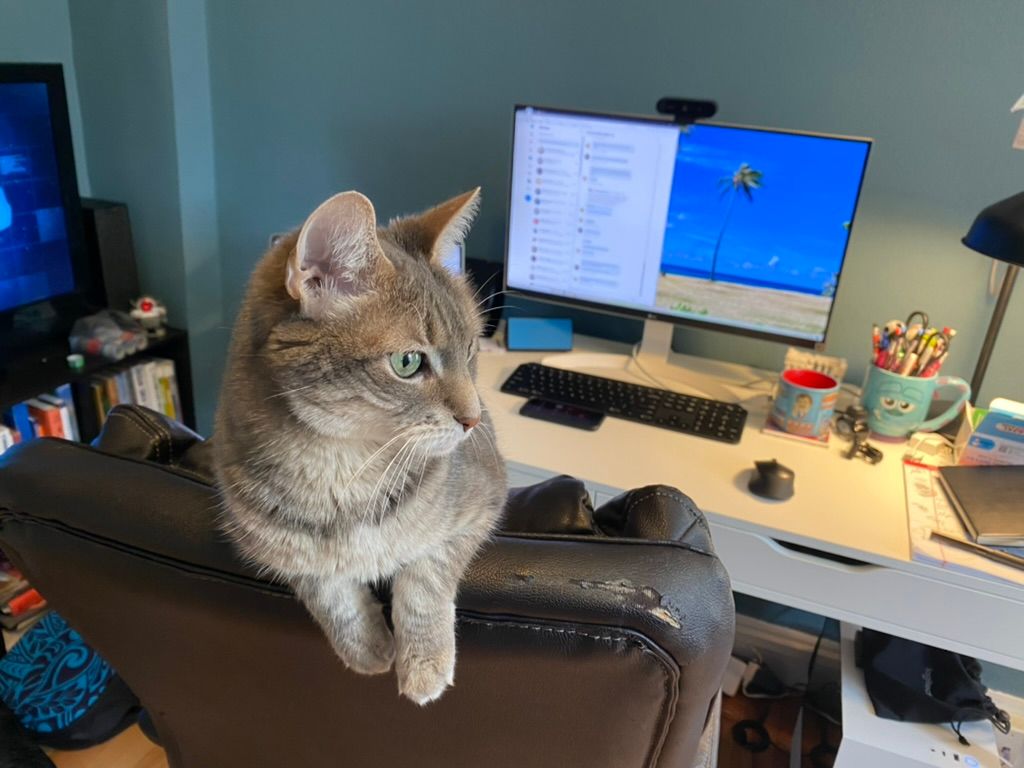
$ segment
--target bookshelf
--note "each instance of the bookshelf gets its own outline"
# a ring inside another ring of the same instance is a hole
[[[85,356],[85,367],[79,371],[69,368],[66,359],[69,350],[66,340],[42,345],[16,358],[0,362],[0,413],[15,404],[36,396],[42,392],[50,392],[64,384],[71,384],[82,442],[89,442],[99,433],[99,424],[96,418],[89,385],[91,377],[118,366],[130,365],[148,358],[166,358],[174,362],[184,424],[195,430],[195,414],[187,331],[169,328],[165,336],[159,339],[151,339],[148,348],[115,363],[97,356]]]

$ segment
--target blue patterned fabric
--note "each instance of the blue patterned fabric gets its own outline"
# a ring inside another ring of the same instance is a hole
[[[94,706],[106,688],[113,674],[108,664],[57,614],[51,611],[28,631],[8,654],[0,660],[0,697],[27,730],[40,734],[52,734],[68,729]]]

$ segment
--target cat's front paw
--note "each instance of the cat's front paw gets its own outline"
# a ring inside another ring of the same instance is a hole
[[[398,663],[397,670],[400,693],[421,706],[438,699],[454,680],[455,654],[454,644],[450,647],[423,654],[414,651],[404,654]]]
[[[357,622],[350,626],[334,640],[334,646],[338,655],[348,668],[357,673],[367,675],[383,674],[391,669],[396,656],[395,641],[382,616],[374,618]]]

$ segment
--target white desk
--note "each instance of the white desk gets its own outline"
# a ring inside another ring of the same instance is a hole
[[[902,469],[903,445],[879,444],[886,456],[878,466],[840,456],[845,444],[834,438],[828,449],[801,444],[760,433],[768,408],[767,396],[745,405],[750,413],[741,443],[731,445],[608,417],[597,432],[581,431],[517,415],[524,399],[499,392],[502,383],[520,363],[542,359],[544,354],[493,352],[480,355],[479,387],[496,427],[499,445],[509,463],[511,484],[522,485],[560,473],[576,476],[588,485],[597,506],[621,491],[649,484],[671,484],[691,496],[710,521],[716,549],[729,572],[736,591],[970,655],[1017,669],[1024,669],[1024,589],[911,561]],[[776,458],[796,472],[796,495],[786,502],[765,501],[750,494],[746,487],[747,475],[755,460]],[[740,384],[764,373],[745,367],[677,356],[689,366]],[[576,350],[627,353],[629,346],[577,336]],[[650,384],[610,369],[590,373]],[[809,546],[826,557],[787,549],[782,543]],[[828,555],[848,557],[863,563],[854,566],[829,559]]]

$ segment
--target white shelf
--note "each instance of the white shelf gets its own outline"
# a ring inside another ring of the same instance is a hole
[[[835,763],[835,768],[916,768],[920,767],[963,768],[999,768],[1000,762],[997,754],[994,730],[988,721],[964,723],[962,732],[972,746],[962,746],[948,724],[932,725],[908,723],[885,719],[876,716],[865,686],[863,672],[855,665],[854,642],[857,627],[843,622],[841,630],[842,704],[843,739]]]

